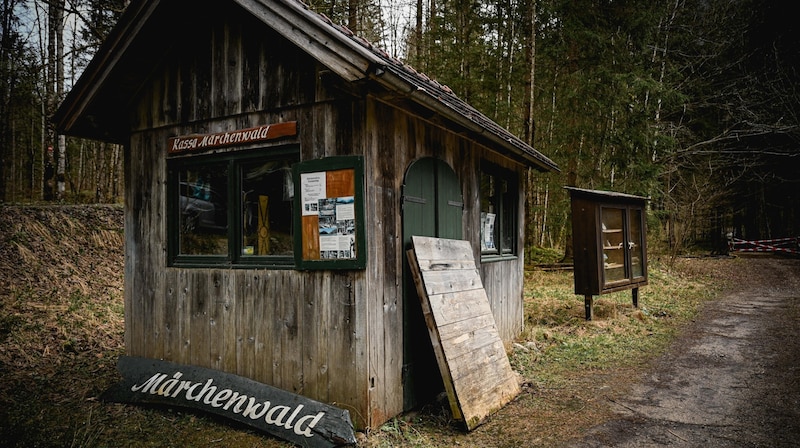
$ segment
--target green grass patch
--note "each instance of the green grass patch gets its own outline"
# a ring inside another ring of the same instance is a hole
[[[527,263],[531,265],[550,264],[558,263],[563,257],[563,252],[556,249],[540,247],[531,247],[526,249],[525,254]]]
[[[717,290],[701,278],[689,276],[654,262],[650,267],[649,284],[640,289],[639,308],[633,308],[630,290],[594,297],[594,321],[585,321],[584,297],[573,294],[573,276],[571,271],[550,272],[531,270],[526,273],[525,294],[525,327],[511,355],[512,365],[526,378],[545,386],[550,382],[561,383],[564,376],[579,370],[598,372],[625,367],[637,367],[663,352],[681,326],[695,317],[700,304],[711,298]]]

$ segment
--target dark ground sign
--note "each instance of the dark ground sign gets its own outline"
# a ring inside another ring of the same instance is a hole
[[[355,435],[348,411],[344,410],[239,376],[215,370],[151,359],[124,356],[119,359],[118,368],[123,376],[123,381],[106,391],[101,398],[108,402],[157,404],[195,409],[231,419],[301,446],[312,447],[331,447],[355,444]]]

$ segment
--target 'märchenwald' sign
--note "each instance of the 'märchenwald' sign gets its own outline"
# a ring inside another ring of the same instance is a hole
[[[118,368],[123,376],[123,381],[106,391],[101,398],[107,401],[126,403],[158,404],[195,409],[234,420],[301,446],[314,447],[331,447],[355,444],[355,435],[348,411],[303,397],[299,395],[242,377],[215,370],[152,359],[122,356],[118,362]]]

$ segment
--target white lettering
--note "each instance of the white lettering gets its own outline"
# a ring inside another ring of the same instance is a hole
[[[206,395],[204,399],[203,398],[203,403],[208,405],[211,404],[211,400],[213,396],[217,389],[217,386],[211,386],[212,381],[213,380],[209,379],[206,387],[205,385],[202,391],[201,389],[200,396]],[[199,396],[197,400],[199,402]]]
[[[238,400],[235,407],[234,406],[233,412],[238,414],[242,411],[241,406],[246,402],[248,397],[245,395],[241,395],[237,392],[233,392],[233,395],[230,400],[226,404],[223,409],[228,410],[231,405]]]
[[[171,379],[165,381],[159,388],[157,394],[164,396],[169,396],[173,387],[177,385],[182,374],[181,372],[176,372]]]
[[[292,429],[292,423],[299,413],[300,411],[304,406],[305,405],[299,404],[284,425],[284,428],[288,429]]]
[[[174,398],[178,396],[183,390],[188,390],[191,383],[190,381],[181,381],[179,386],[176,390],[172,395],[171,397]]]
[[[170,152],[179,152],[210,147],[241,144],[281,137],[287,135],[296,135],[296,130],[293,122],[277,125],[281,127],[277,135],[271,137],[270,133],[272,125],[259,126],[255,128],[241,129],[232,131],[208,134],[196,135],[180,137],[173,137],[169,139]]]
[[[142,393],[147,393],[148,391],[152,394],[156,394],[156,390],[159,385],[167,376],[167,374],[156,373],[148,380],[140,386],[139,385],[135,385],[131,387],[131,391],[136,392],[140,391],[140,389]]]
[[[208,379],[205,384],[199,382],[192,385],[187,391],[186,396],[186,400],[200,401],[203,395],[207,392],[209,387],[211,387],[212,379]],[[196,395],[192,395],[195,388],[202,385],[203,387],[200,392],[200,393]],[[213,388],[216,390],[216,387]]]
[[[288,412],[290,408],[284,405],[280,405],[272,408],[266,416],[265,419],[266,423],[271,424],[278,426],[284,425],[282,421]],[[274,417],[276,411],[280,411],[277,417]]]
[[[299,435],[303,435],[306,437],[312,437],[313,435],[311,431],[318,423],[322,418],[325,414],[325,412],[320,412],[315,416],[307,415],[299,419],[297,423],[294,427],[295,434]],[[310,419],[311,420],[308,424],[305,429],[301,429],[302,424],[307,423],[305,422]]]
[[[226,400],[231,396],[232,392],[230,389],[223,389],[218,392],[214,397],[211,403],[210,403],[212,407],[219,407],[223,406],[225,400]]]
[[[174,152],[180,151],[189,150],[196,148],[198,141],[198,137],[188,137],[184,138],[176,137],[172,139],[172,144],[171,151]]]
[[[259,401],[255,398],[244,395],[231,389],[219,389],[212,378],[208,378],[205,382],[194,382],[180,379],[185,375],[177,370],[171,377],[164,373],[156,373],[144,382],[131,387],[130,391],[176,398],[185,392],[184,398],[188,401],[201,402],[214,408],[218,408],[255,420],[262,419],[266,423],[308,438],[315,436],[313,430],[326,414],[324,411],[313,414],[303,415],[304,405],[299,403],[293,408],[288,405],[277,404],[273,407],[271,401]]]
[[[259,404],[254,404],[255,402],[254,398],[250,398],[248,405],[244,412],[242,414],[243,416],[251,418],[252,420],[256,420],[262,417],[266,413],[270,406],[270,402],[268,401],[263,402],[262,406],[263,406],[262,410],[259,414]]]

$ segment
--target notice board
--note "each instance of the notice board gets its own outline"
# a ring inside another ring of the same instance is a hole
[[[366,266],[366,250],[364,232],[363,158],[356,156],[340,156],[313,160],[300,163],[295,166],[295,229],[300,232],[295,239],[296,263],[299,269],[360,269]]]
[[[502,407],[519,394],[520,388],[516,373],[512,369],[502,341],[499,335],[486,293],[476,266],[472,249],[468,241],[412,236],[412,247],[407,253],[429,332],[454,418],[463,421],[467,430],[472,430],[488,416]]]

